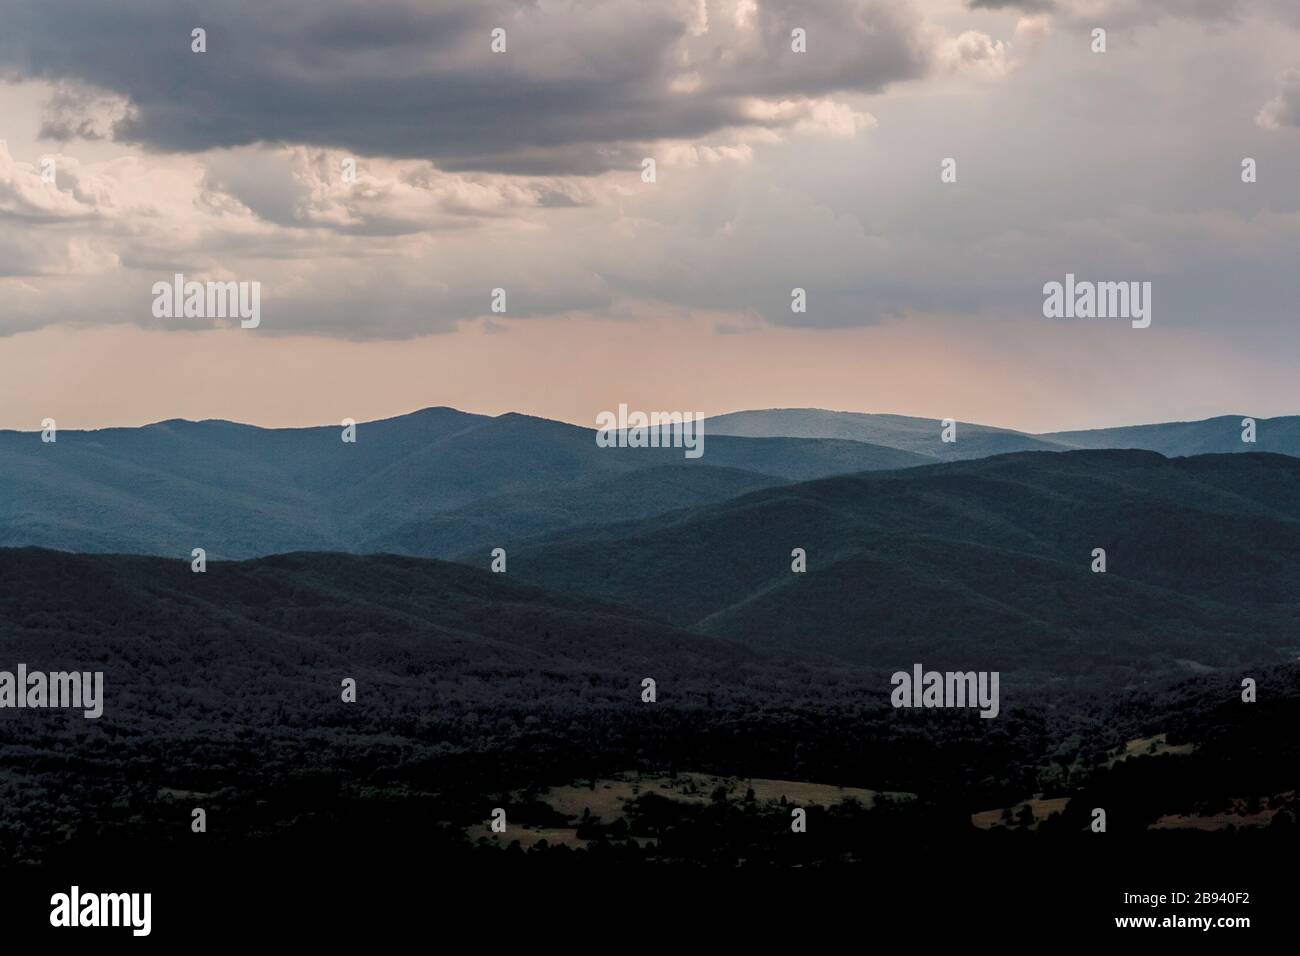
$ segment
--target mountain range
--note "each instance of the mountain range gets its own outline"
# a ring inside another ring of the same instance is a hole
[[[593,429],[513,413],[492,417],[433,407],[395,418],[360,424],[354,444],[342,441],[340,427],[266,429],[224,421],[166,421],[142,427],[60,432],[50,444],[33,432],[0,431],[0,546],[186,556],[199,546],[212,558],[244,558],[296,550],[394,553],[443,558],[488,551],[533,537],[611,521],[654,517],[677,509],[710,505],[764,488],[850,473],[890,471],[1016,452],[1133,446],[1172,456],[1213,452],[1268,452],[1300,456],[1300,417],[1260,419],[1255,444],[1241,442],[1240,419],[1233,416],[1194,422],[1038,435],[958,422],[955,443],[940,440],[940,423],[927,419],[801,409],[740,412],[706,420],[704,456],[688,460],[678,448],[598,448]]]
[[[222,421],[167,421],[139,428],[59,431],[56,442],[43,443],[37,433],[0,432],[0,546],[34,545],[76,551],[183,555],[200,546],[212,557],[246,557],[297,550],[379,550],[444,557],[466,546],[477,527],[487,535],[482,544],[495,544],[494,527],[519,512],[519,498],[566,487],[582,502],[588,487],[615,500],[636,495],[641,482],[622,495],[601,485],[648,467],[672,467],[672,482],[655,493],[665,506],[716,499],[769,483],[864,470],[907,467],[927,460],[905,451],[848,440],[709,437],[704,458],[688,459],[675,448],[599,448],[590,429],[517,414],[487,417],[436,407],[396,418],[359,425],[355,444],[342,442],[340,427],[265,429]],[[540,501],[525,526],[533,531],[567,521],[555,496]]]

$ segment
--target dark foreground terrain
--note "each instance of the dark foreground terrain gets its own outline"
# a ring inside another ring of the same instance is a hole
[[[407,847],[448,857],[513,856],[734,864],[832,864],[873,859],[882,839],[1131,840],[1150,831],[1182,830],[1209,841],[1237,831],[1293,832],[1297,820],[1300,667],[1284,663],[1155,679],[1131,686],[1043,690],[1011,671],[1004,675],[999,717],[986,721],[971,710],[897,710],[889,706],[889,670],[778,655],[649,620],[623,608],[517,585],[504,575],[423,559],[301,554],[210,566],[196,575],[184,561],[24,550],[0,551],[0,626],[7,660],[46,670],[104,670],[104,716],[45,710],[0,710],[0,856],[11,862],[53,862],[119,849],[135,861],[177,853],[296,854],[314,846]],[[808,811],[807,833],[790,832],[793,807]],[[1241,677],[1257,680],[1258,702],[1241,701]],[[1108,813],[1105,837],[1088,830],[1096,807]],[[507,811],[504,835],[486,826],[495,808]],[[357,702],[341,701],[341,681],[357,680]],[[190,831],[194,808],[207,812],[207,833]],[[655,703],[640,699],[646,676],[658,682]]]

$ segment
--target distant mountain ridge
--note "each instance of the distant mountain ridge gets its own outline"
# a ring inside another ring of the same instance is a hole
[[[956,423],[956,442],[943,442],[941,434],[942,423],[938,420],[897,415],[826,411],[818,409],[773,409],[737,412],[706,419],[705,428],[709,434],[766,437],[832,438],[869,442],[908,451],[935,460],[959,460],[1020,451],[1064,451],[1068,446],[1012,430],[961,422]]]
[[[1242,442],[1244,416],[1220,416],[1204,420],[1035,434],[957,421],[955,442],[942,441],[940,420],[887,414],[830,411],[804,408],[741,411],[706,419],[706,430],[712,434],[769,437],[835,438],[862,441],[902,449],[938,460],[964,460],[1020,451],[1060,451],[1072,449],[1132,448],[1158,452],[1169,457],[1219,453],[1264,452],[1300,456],[1300,415],[1256,419],[1256,442]]]
[[[801,409],[740,412],[705,420],[703,457],[688,460],[680,448],[601,448],[592,429],[516,413],[488,416],[437,407],[359,425],[355,444],[341,442],[341,426],[269,429],[218,420],[170,420],[143,427],[59,431],[57,442],[45,444],[37,432],[0,431],[0,546],[38,546],[72,551],[183,555],[200,546],[213,558],[244,558],[299,550],[392,553],[444,558],[487,551],[570,529],[638,519],[720,502],[761,489],[844,474],[901,469],[1019,452],[1138,446],[1169,456],[1266,450],[1300,456],[1300,418],[1260,419],[1255,444],[1241,442],[1240,419],[1230,415],[1204,421],[1037,435],[959,422],[954,443],[940,441],[940,422],[921,418]]]
[[[1242,441],[1243,421],[1249,416],[1231,415],[1202,420],[1051,433],[1037,436],[1073,448],[1140,448],[1158,452],[1169,457],[1254,451],[1300,456],[1300,416],[1287,416],[1255,419],[1256,440],[1253,444]]]
[[[647,468],[669,468],[674,480],[647,500],[644,481],[621,497],[616,488],[605,491],[606,507],[629,501],[628,517],[731,496],[763,485],[855,471],[912,466],[927,460],[906,451],[841,440],[707,436],[703,459],[686,459],[681,448],[600,448],[591,429],[513,413],[490,418],[447,408],[434,408],[358,426],[356,443],[344,443],[340,426],[270,430],[223,421],[167,421],[140,428],[59,431],[56,442],[45,444],[38,433],[0,432],[0,546],[40,546],[74,551],[185,555],[200,546],[212,557],[247,557],[298,550],[395,551],[434,557],[452,554],[476,541],[488,547],[513,534],[514,521],[529,534],[581,520],[604,520],[609,513],[581,515],[587,492],[561,506],[555,496],[531,498],[545,492],[602,487]],[[520,500],[537,502],[532,515],[521,516]],[[501,514],[488,514],[493,502],[501,504]],[[476,525],[486,537],[474,538]]]

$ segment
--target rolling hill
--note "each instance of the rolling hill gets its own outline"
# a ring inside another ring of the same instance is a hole
[[[460,698],[500,700],[520,681],[533,686],[541,675],[559,692],[585,688],[583,700],[636,700],[642,676],[688,675],[693,681],[742,668],[758,655],[733,643],[646,620],[635,612],[593,599],[552,594],[487,571],[429,559],[302,552],[236,562],[211,562],[204,573],[194,573],[186,561],[143,556],[83,555],[29,548],[0,550],[0,630],[7,661],[26,661],[32,670],[104,669],[110,694],[101,725],[129,731],[161,694],[191,715],[247,710],[266,718],[287,707],[317,708],[338,700],[341,677],[352,676],[370,697],[369,707],[387,708],[421,693],[441,706]]]
[[[676,624],[752,645],[889,668],[912,662],[1048,675],[1104,673],[1119,681],[1193,669],[1283,659],[1300,647],[1292,622],[1300,604],[1300,459],[1262,454],[1169,459],[1143,451],[1083,451],[1054,454],[1025,453],[883,473],[849,475],[760,490],[723,503],[545,536],[510,551],[510,573],[549,589],[604,597]],[[793,548],[806,549],[808,572],[791,572]],[[1107,551],[1107,573],[1092,573],[1093,548]]]
[[[722,501],[755,490],[784,483],[781,479],[746,470],[695,464],[673,464],[640,469],[616,477],[574,482],[534,493],[521,492],[484,498],[463,507],[402,523],[360,543],[359,551],[387,551],[404,554],[446,557],[473,551],[485,559],[492,547],[612,517],[625,520],[652,516],[680,508],[685,503],[704,504]]]

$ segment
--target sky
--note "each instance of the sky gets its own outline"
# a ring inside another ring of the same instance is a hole
[[[812,407],[944,417],[1039,431],[1240,414],[1260,417],[1300,413],[1300,6],[1290,0],[321,0],[114,0],[6,0],[0,74],[0,427],[34,430],[49,416],[65,428],[137,425],[169,418],[226,418],[273,427],[377,419],[437,404],[492,414],[515,410],[592,426],[599,411],[629,407],[719,413],[747,408]],[[1125,318],[1045,318],[1043,286],[1070,274],[1095,282],[1150,282],[1151,326],[1137,329]],[[259,283],[260,325],[217,317],[157,315],[154,284],[185,279]],[[792,289],[804,289],[806,311],[792,311]]]

